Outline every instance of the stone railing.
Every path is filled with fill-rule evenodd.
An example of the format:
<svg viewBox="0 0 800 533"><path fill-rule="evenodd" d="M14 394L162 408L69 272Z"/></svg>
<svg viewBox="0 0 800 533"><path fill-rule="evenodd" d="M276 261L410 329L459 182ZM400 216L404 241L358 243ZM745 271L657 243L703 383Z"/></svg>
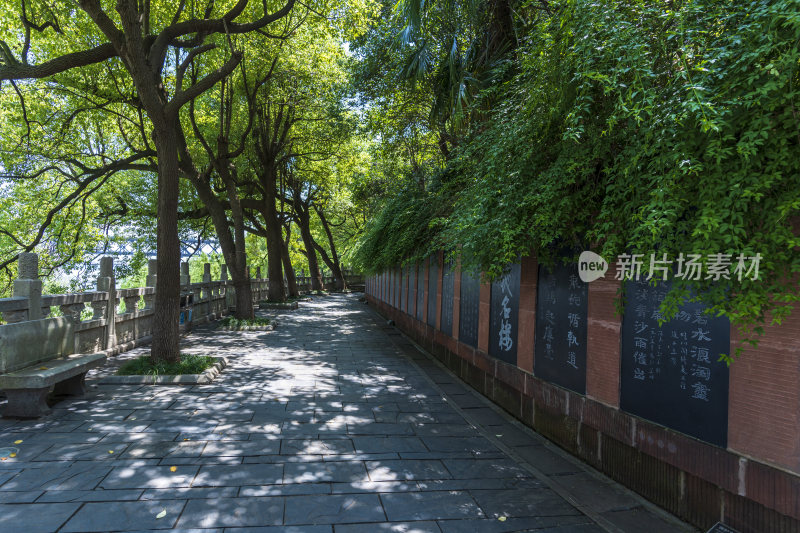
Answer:
<svg viewBox="0 0 800 533"><path fill-rule="evenodd" d="M149 261L146 287L117 289L113 271L113 258L102 257L95 291L53 295L42 294L42 283L38 275L38 258L36 254L22 253L19 259L18 279L14 281L13 297L0 299L0 314L4 323L0 327L0 373L11 371L19 360L44 360L79 353L104 352L108 355L113 355L149 341L152 331L156 285L156 260ZM220 280L211 280L210 264L205 263L202 281L193 283L189 276L188 263L181 263L181 331L187 331L194 324L210 321L228 314L235 305L235 296L232 282L228 280L227 269L223 264ZM268 281L260 278L260 268L256 269L256 278L251 280L254 304L266 298Z"/></svg>
<svg viewBox="0 0 800 533"><path fill-rule="evenodd" d="M354 287L363 289L365 283L365 279L363 275L345 272L345 278L348 288L352 288ZM311 291L312 281L311 283L312 278L308 276L296 276L296 283L299 291L304 292ZM337 278L333 276L323 276L322 280L326 291L336 287L338 282Z"/></svg>

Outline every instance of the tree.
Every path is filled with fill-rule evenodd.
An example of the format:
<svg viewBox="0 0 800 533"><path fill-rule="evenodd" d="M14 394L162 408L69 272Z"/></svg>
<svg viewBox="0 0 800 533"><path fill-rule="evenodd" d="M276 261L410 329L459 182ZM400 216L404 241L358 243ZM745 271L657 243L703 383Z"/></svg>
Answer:
<svg viewBox="0 0 800 533"><path fill-rule="evenodd" d="M17 45L19 57L14 55L5 40L0 41L3 59L0 69L0 81L32 80L52 77L68 71L116 59L121 61L136 91L136 96L150 121L158 164L158 290L156 294L153 339L151 354L155 360L179 360L178 334L180 253L177 226L179 187L179 112L182 107L231 73L241 60L241 52L230 47L230 55L220 67L184 89L185 72L194 58L218 48L216 43L207 42L211 36L242 34L260 30L287 15L295 3L291 0L273 13L267 13L266 6L250 7L248 0L240 0L220 17L213 17L214 4L210 3L199 17L182 2L172 11L169 6L123 0L116 3L115 13L106 12L98 0L79 0L82 13L73 13L69 4L58 4L54 9L43 4L35 9L23 0L20 15L21 30L6 31L4 35L24 35L23 41ZM76 50L60 54L63 44L51 35L62 31L64 19L82 30L87 41L101 42L90 46L82 45ZM29 12L45 13L46 22L36 24L27 16ZM38 64L29 64L29 53L33 46L36 58L42 58ZM247 22L235 22L244 14L251 19Z"/></svg>

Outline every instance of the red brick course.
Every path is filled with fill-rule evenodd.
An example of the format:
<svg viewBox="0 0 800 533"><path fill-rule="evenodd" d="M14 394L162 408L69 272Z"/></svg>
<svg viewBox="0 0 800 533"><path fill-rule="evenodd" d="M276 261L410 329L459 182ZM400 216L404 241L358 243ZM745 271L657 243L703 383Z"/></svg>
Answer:
<svg viewBox="0 0 800 533"><path fill-rule="evenodd" d="M741 346L748 346L730 368L729 417L728 444L731 449L800 473L800 341L800 314L796 311L779 326L767 325L756 349L742 343L741 336L734 327L731 331L731 353Z"/></svg>
<svg viewBox="0 0 800 533"><path fill-rule="evenodd" d="M621 283L613 279L615 265L611 263L605 277L590 283L588 289L587 362L586 390L587 396L612 406L619 407L620 375L620 341L621 319L615 312L614 300Z"/></svg>

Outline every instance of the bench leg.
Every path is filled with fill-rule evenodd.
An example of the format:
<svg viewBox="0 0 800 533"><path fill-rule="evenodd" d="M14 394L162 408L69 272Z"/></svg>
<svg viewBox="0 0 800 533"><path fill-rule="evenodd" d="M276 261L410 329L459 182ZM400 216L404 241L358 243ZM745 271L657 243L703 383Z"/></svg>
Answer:
<svg viewBox="0 0 800 533"><path fill-rule="evenodd" d="M86 371L82 373L62 381L55 384L54 389L54 395L59 396L82 396L86 393L85 380Z"/></svg>
<svg viewBox="0 0 800 533"><path fill-rule="evenodd" d="M49 392L49 387L37 389L20 389L6 390L7 404L3 410L2 416L8 418L37 418L45 415L49 413L50 409L46 401L47 396Z"/></svg>

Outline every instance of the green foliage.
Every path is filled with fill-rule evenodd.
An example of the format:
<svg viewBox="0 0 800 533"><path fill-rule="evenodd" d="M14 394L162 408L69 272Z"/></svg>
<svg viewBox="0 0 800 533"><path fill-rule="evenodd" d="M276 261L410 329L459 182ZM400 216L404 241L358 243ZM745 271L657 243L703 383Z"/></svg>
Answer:
<svg viewBox="0 0 800 533"><path fill-rule="evenodd" d="M227 329L236 329L247 326L267 326L271 324L270 319L262 317L257 317L250 319L238 319L230 315L225 317L218 322L219 327Z"/></svg>
<svg viewBox="0 0 800 533"><path fill-rule="evenodd" d="M442 248L449 248L449 243L443 240L442 229L447 222L454 201L455 193L459 188L460 184L449 182L449 175L442 173L434 176L427 190L421 188L418 183L410 179L403 182L393 195L387 198L375 217L368 221L363 234L354 251L353 258L355 267L368 272L378 272L409 261L416 261Z"/></svg>
<svg viewBox="0 0 800 533"><path fill-rule="evenodd" d="M123 363L117 371L115 375L144 375L155 376L166 375L199 374L215 364L217 358L210 356L204 356L192 354L182 354L180 362L166 362L164 361L154 362L150 356L144 355Z"/></svg>
<svg viewBox="0 0 800 533"><path fill-rule="evenodd" d="M759 280L704 280L692 286L692 294L710 306L712 313L728 316L748 334L759 331L764 320L781 321L798 301L797 281L800 270L800 136L797 97L800 84L800 5L797 1L749 2L698 0L679 3L565 0L549 3L549 12L531 1L518 7L519 24L523 25L508 81L491 84L477 98L494 101L488 119L476 123L447 166L460 188L451 192L452 204L446 204L439 190L408 187L389 194L360 243L359 257L368 271L382 270L438 246L462 249L465 264L496 275L520 254L535 253L542 261L551 261L564 246L592 248L611 260L623 252L668 254L762 254ZM690 288L679 281L664 305L668 317ZM450 213L443 219L430 213L435 209Z"/></svg>

